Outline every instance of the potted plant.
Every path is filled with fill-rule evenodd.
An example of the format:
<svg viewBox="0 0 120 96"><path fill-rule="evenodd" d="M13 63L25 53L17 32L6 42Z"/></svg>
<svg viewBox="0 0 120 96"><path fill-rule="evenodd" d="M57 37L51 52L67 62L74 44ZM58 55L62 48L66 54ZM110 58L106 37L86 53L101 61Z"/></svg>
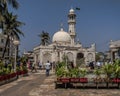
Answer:
<svg viewBox="0 0 120 96"><path fill-rule="evenodd" d="M83 83L87 83L88 82L88 78L85 77L87 73L87 70L85 68L81 68L80 71L80 82Z"/></svg>
<svg viewBox="0 0 120 96"><path fill-rule="evenodd" d="M114 69L113 71L114 67L114 65L110 64L105 64L107 65L104 65L102 69L105 75L105 80L107 88L109 88L109 84L111 81L111 77L113 73Z"/></svg>
<svg viewBox="0 0 120 96"><path fill-rule="evenodd" d="M16 72L17 76L18 76L22 74L22 70L20 66L16 66Z"/></svg>
<svg viewBox="0 0 120 96"><path fill-rule="evenodd" d="M70 69L70 82L76 83L79 82L80 72L78 68L76 67L77 68Z"/></svg>
<svg viewBox="0 0 120 96"><path fill-rule="evenodd" d="M111 81L113 82L111 83L118 83L118 88L120 84L120 60L115 60L114 64L112 65L114 65L113 70L113 76Z"/></svg>
<svg viewBox="0 0 120 96"><path fill-rule="evenodd" d="M28 71L27 66L23 65L22 65L22 72L23 76L24 76L28 75Z"/></svg>
<svg viewBox="0 0 120 96"><path fill-rule="evenodd" d="M61 67L56 71L57 79L58 80L61 82L65 83L69 82L69 71L66 69L65 69L64 65L63 67Z"/></svg>
<svg viewBox="0 0 120 96"><path fill-rule="evenodd" d="M101 69L96 69L95 68L94 73L96 76L94 79L94 83L96 83L96 86L98 90L98 84L101 83L102 83L103 79L102 81L101 75L102 71L101 73Z"/></svg>

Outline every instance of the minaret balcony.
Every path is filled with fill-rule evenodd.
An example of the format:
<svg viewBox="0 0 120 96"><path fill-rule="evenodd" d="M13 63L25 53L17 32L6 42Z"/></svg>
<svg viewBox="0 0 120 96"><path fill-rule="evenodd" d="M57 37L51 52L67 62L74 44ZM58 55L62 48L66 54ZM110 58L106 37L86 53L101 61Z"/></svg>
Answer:
<svg viewBox="0 0 120 96"><path fill-rule="evenodd" d="M70 35L73 36L71 35L75 36L77 34L74 32L69 32Z"/></svg>
<svg viewBox="0 0 120 96"><path fill-rule="evenodd" d="M68 23L76 23L76 20L68 20Z"/></svg>

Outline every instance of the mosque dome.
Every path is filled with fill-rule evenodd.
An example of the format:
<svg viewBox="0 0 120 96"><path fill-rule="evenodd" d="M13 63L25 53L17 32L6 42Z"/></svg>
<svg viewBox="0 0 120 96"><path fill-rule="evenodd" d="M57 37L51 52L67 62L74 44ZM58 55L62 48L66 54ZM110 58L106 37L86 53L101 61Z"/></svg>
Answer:
<svg viewBox="0 0 120 96"><path fill-rule="evenodd" d="M53 35L53 41L52 39L53 43L57 42L55 43L70 43L71 39L70 35L66 32L62 29L64 28L61 28L61 30L57 32Z"/></svg>
<svg viewBox="0 0 120 96"><path fill-rule="evenodd" d="M74 9L72 7L69 11L70 13L74 13Z"/></svg>

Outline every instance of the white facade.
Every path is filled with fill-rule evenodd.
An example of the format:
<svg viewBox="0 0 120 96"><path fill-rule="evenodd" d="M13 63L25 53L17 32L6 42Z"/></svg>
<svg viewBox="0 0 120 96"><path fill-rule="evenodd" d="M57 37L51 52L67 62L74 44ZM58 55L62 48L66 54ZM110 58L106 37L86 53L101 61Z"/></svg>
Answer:
<svg viewBox="0 0 120 96"><path fill-rule="evenodd" d="M76 65L78 60L82 59L83 58L85 62L86 65L88 62L95 61L95 44L92 44L90 48L84 48L83 49L82 44L78 43L80 42L75 42L76 32L75 28L76 22L76 15L73 9L70 9L68 16L68 32L65 32L63 28L62 28L57 32L53 35L52 42L50 45L46 46L41 46L43 45L38 46L33 49L34 51L34 60L37 64L37 62L46 63L47 61L54 62L62 61L64 56L67 56L69 60L69 61L73 62L74 65Z"/></svg>
<svg viewBox="0 0 120 96"><path fill-rule="evenodd" d="M110 54L112 63L113 62L115 58L116 59L120 58L120 40L114 41L111 40L110 43L109 47L110 49Z"/></svg>

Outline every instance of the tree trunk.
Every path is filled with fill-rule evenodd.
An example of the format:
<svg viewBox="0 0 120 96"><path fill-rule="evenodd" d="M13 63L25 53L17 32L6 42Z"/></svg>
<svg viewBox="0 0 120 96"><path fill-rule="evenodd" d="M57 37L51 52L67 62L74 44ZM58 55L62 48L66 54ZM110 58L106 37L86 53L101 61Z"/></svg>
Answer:
<svg viewBox="0 0 120 96"><path fill-rule="evenodd" d="M5 54L7 47L9 40L9 36L8 34L6 41L4 49L2 56L3 59L5 56Z"/></svg>

